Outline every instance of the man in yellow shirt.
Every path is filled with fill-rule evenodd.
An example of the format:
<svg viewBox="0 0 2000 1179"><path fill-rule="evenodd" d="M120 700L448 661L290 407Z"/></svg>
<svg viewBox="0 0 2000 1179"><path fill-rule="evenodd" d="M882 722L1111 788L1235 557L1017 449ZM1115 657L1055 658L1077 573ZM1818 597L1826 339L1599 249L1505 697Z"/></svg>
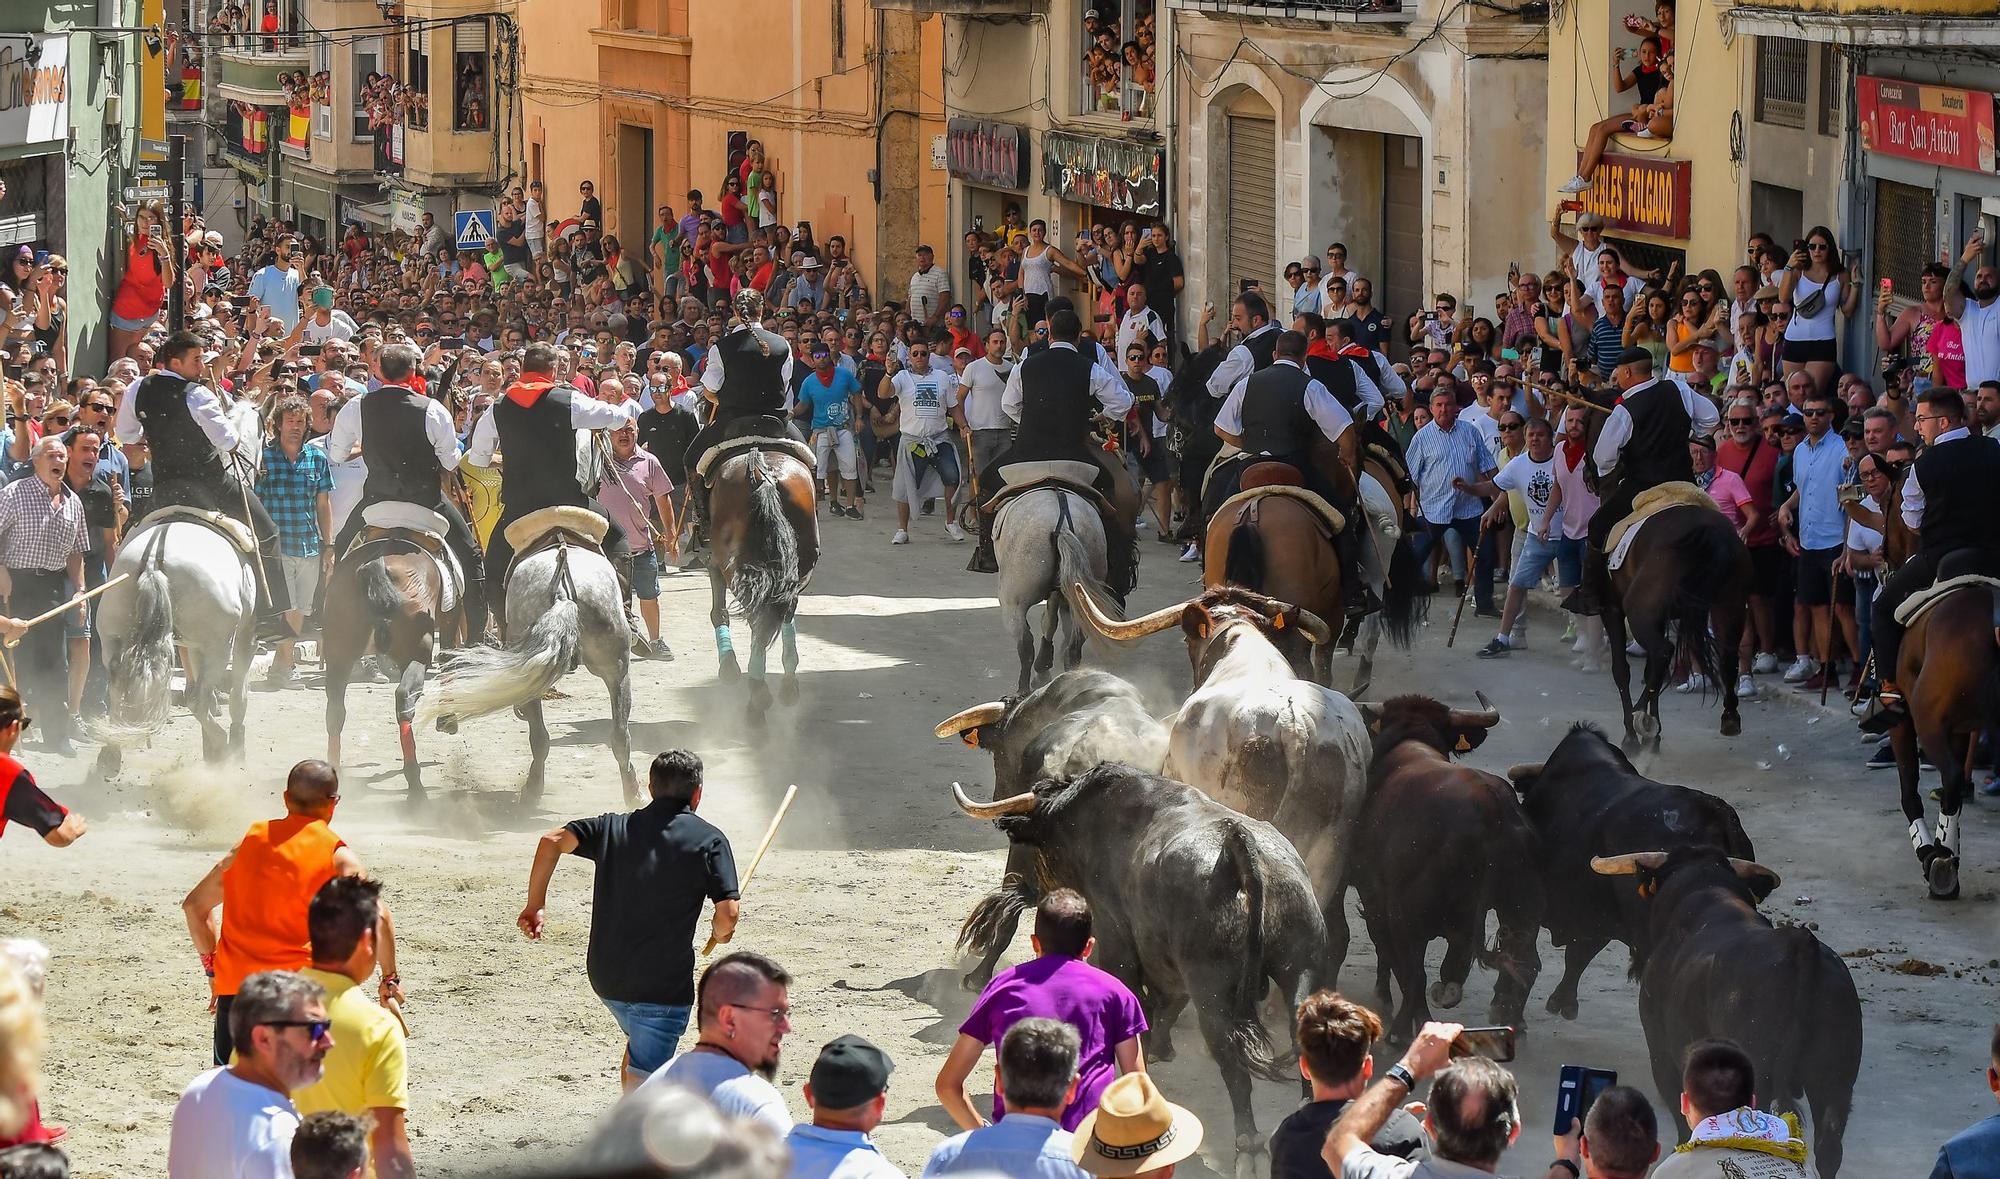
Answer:
<svg viewBox="0 0 2000 1179"><path fill-rule="evenodd" d="M360 987L375 971L380 883L357 875L331 878L313 897L308 916L313 962L302 974L324 986L334 1045L325 1058L320 1081L291 1095L301 1116L325 1109L372 1118L369 1153L377 1179L407 1179L415 1173L406 1127L407 1096L405 1035L397 1016L373 1002Z"/></svg>

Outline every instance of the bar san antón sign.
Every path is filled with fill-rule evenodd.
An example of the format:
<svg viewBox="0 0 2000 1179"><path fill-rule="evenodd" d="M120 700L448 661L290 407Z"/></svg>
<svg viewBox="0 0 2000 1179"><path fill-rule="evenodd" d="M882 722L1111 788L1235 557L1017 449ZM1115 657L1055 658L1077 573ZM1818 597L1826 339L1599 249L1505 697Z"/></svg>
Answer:
<svg viewBox="0 0 2000 1179"><path fill-rule="evenodd" d="M1930 164L1990 174L1995 171L1995 100L1991 93L1936 86L1865 75L1857 79L1859 126L1864 149L1886 155Z"/></svg>
<svg viewBox="0 0 2000 1179"><path fill-rule="evenodd" d="M987 187L1023 190L1028 186L1029 166L1028 129L1016 125L980 119L954 117L948 120L947 141L947 168L952 177Z"/></svg>
<svg viewBox="0 0 2000 1179"><path fill-rule="evenodd" d="M1604 217L1608 228L1674 239L1686 239L1690 233L1691 161L1605 154L1580 202L1582 211Z"/></svg>

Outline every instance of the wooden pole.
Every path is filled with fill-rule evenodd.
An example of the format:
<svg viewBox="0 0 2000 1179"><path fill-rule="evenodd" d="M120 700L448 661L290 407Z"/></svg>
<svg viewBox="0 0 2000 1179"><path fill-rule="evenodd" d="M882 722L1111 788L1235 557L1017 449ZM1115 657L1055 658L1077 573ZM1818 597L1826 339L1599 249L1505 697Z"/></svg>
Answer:
<svg viewBox="0 0 2000 1179"><path fill-rule="evenodd" d="M773 841L778 828L798 793L798 787L794 784L789 786L769 824L748 866L739 881L739 895L746 890L759 864ZM712 932L703 949L703 957L712 953L718 943Z"/></svg>
<svg viewBox="0 0 2000 1179"><path fill-rule="evenodd" d="M1453 646L1467 600L1472 596L1478 571L1478 555L1483 546L1483 540L1487 530L1488 516L1482 513L1477 539L1473 548L1467 555L1467 574L1464 589L1460 596L1447 641L1448 650ZM1448 553L1446 564L1448 568Z"/></svg>
<svg viewBox="0 0 2000 1179"><path fill-rule="evenodd" d="M1606 414L1610 413L1610 408L1575 394L1541 385L1523 378L1517 378L1522 386L1540 394L1545 398L1551 398L1580 406L1592 411Z"/></svg>
<svg viewBox="0 0 2000 1179"><path fill-rule="evenodd" d="M115 586L129 579L130 573L122 573L99 586L79 594L60 605L24 622L23 630L30 629L42 623L58 617L65 612L108 591ZM8 648L18 647L21 640L20 635L6 640L5 645Z"/></svg>

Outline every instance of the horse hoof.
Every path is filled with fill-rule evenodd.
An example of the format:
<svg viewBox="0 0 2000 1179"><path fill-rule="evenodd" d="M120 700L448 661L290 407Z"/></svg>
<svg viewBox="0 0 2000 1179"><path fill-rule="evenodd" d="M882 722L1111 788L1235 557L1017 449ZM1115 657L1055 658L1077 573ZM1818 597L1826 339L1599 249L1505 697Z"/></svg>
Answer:
<svg viewBox="0 0 2000 1179"><path fill-rule="evenodd" d="M1432 985L1429 991L1430 1000L1434 1006L1448 1010L1456 1007L1463 998L1462 986L1440 980Z"/></svg>
<svg viewBox="0 0 2000 1179"><path fill-rule="evenodd" d="M776 693L776 697L779 702L788 705L797 703L801 695L801 691L795 678L787 676L780 680Z"/></svg>
<svg viewBox="0 0 2000 1179"><path fill-rule="evenodd" d="M1578 1015L1578 1001L1575 996L1564 997L1560 995L1552 994L1545 1004L1545 1009L1548 1013L1557 1015L1564 1020L1574 1021Z"/></svg>
<svg viewBox="0 0 2000 1179"><path fill-rule="evenodd" d="M456 717L450 716L439 716L435 723L436 730L442 734L451 735L456 735L458 731L458 721Z"/></svg>
<svg viewBox="0 0 2000 1179"><path fill-rule="evenodd" d="M976 994L982 992L990 981L992 976L990 971L983 969L976 969L961 976L961 990Z"/></svg>
<svg viewBox="0 0 2000 1179"><path fill-rule="evenodd" d="M723 681L733 681L741 676L741 668L733 657L720 660L718 674Z"/></svg>
<svg viewBox="0 0 2000 1179"><path fill-rule="evenodd" d="M1633 718L1633 727L1642 741L1657 743L1661 730L1660 721L1649 713L1638 713Z"/></svg>
<svg viewBox="0 0 2000 1179"><path fill-rule="evenodd" d="M1741 735L1741 725L1740 716L1730 712L1722 717L1719 730L1722 736L1731 737Z"/></svg>
<svg viewBox="0 0 2000 1179"><path fill-rule="evenodd" d="M1931 859L1925 870L1930 899L1953 900L1959 898L1960 890L1957 867L1958 858L1949 854L1940 854Z"/></svg>

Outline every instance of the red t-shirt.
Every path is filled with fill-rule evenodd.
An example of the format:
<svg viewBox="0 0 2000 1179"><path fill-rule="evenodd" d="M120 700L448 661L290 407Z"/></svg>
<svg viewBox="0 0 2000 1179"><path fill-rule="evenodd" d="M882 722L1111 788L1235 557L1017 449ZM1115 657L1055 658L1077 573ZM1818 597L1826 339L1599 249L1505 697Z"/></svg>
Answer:
<svg viewBox="0 0 2000 1179"><path fill-rule="evenodd" d="M150 238L140 233L128 246L126 268L113 302L112 311L117 317L128 320L146 319L158 314L165 302L165 283L159 267L159 258L150 248Z"/></svg>
<svg viewBox="0 0 2000 1179"><path fill-rule="evenodd" d="M1717 466L1736 473L1743 481L1753 504L1759 509L1762 517L1757 527L1747 534L1746 543L1753 547L1777 543L1778 537L1771 501L1775 487L1775 470L1781 454L1781 448L1766 442L1760 436L1747 447L1728 440L1717 446Z"/></svg>
<svg viewBox="0 0 2000 1179"><path fill-rule="evenodd" d="M10 755L0 754L0 835L4 835L7 822L18 822L45 836L56 829L68 814L67 810L40 790L32 776L21 763Z"/></svg>

